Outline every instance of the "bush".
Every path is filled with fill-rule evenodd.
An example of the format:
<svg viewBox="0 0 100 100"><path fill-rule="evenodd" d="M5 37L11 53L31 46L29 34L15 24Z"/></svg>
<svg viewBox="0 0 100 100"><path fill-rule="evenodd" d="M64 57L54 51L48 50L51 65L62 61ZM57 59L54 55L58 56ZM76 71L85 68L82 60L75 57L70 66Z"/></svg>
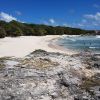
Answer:
<svg viewBox="0 0 100 100"><path fill-rule="evenodd" d="M0 38L4 38L6 35L6 33L4 29L2 28L0 28Z"/></svg>
<svg viewBox="0 0 100 100"><path fill-rule="evenodd" d="M22 23L17 21L13 21L9 22L0 21L0 27L2 27L0 30L0 37L2 37L2 38L6 36L19 36L23 35L30 36L37 36L52 35L61 35L65 34L70 35L77 35L82 34L86 35L87 33L88 31L88 33L92 31L90 31L82 30L82 29L67 27L57 26L53 27L55 26L42 25L36 24Z"/></svg>

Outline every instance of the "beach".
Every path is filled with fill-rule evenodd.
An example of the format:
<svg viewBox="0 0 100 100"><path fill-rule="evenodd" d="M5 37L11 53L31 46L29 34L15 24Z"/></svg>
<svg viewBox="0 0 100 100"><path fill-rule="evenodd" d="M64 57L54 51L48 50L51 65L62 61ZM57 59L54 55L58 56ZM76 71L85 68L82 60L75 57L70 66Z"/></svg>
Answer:
<svg viewBox="0 0 100 100"><path fill-rule="evenodd" d="M86 51L80 53L80 52L77 53L71 50L66 49L61 46L57 44L57 40L63 36L55 35L54 36L50 35L51 36L26 36L16 37L10 38L12 37L8 37L1 39L0 40L0 92L0 100L12 100L12 98L15 100L91 100L91 96L90 92L92 91L94 93L93 98L97 98L92 100L98 100L100 92L99 90L100 88L100 55L95 55L90 52Z"/></svg>
<svg viewBox="0 0 100 100"><path fill-rule="evenodd" d="M51 35L49 36L29 36L13 37L8 37L1 39L0 40L0 57L8 56L11 57L24 57L31 53L32 52L38 49L40 49L50 52L57 52L69 54L71 54L75 53L69 50L65 50L59 46L57 46L55 42L57 38L62 37L58 35Z"/></svg>
<svg viewBox="0 0 100 100"><path fill-rule="evenodd" d="M100 100L100 1L98 0L66 0L1 0L0 5L0 100Z"/></svg>

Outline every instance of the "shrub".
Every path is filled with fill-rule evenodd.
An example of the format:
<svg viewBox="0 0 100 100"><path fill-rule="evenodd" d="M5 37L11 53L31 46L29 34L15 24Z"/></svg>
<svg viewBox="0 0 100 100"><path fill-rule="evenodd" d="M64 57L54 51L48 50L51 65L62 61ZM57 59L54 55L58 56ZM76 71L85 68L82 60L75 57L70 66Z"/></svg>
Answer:
<svg viewBox="0 0 100 100"><path fill-rule="evenodd" d="M4 29L2 28L0 28L0 38L4 38L6 35L6 33Z"/></svg>

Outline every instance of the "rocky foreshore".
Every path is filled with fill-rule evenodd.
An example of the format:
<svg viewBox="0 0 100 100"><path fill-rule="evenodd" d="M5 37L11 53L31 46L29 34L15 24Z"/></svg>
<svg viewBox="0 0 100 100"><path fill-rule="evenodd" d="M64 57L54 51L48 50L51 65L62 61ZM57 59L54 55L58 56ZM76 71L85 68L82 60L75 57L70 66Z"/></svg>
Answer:
<svg viewBox="0 0 100 100"><path fill-rule="evenodd" d="M36 50L27 56L23 58L5 57L0 58L0 100L100 100L100 55L96 55L92 54L89 52L85 52L78 54L70 55L58 53L52 53L41 50Z"/></svg>

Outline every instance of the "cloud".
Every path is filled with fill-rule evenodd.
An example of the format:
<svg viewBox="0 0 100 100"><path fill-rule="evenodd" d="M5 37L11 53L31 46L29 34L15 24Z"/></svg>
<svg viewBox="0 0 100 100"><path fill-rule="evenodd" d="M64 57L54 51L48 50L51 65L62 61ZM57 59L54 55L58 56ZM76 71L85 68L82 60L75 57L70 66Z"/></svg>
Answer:
<svg viewBox="0 0 100 100"><path fill-rule="evenodd" d="M83 15L83 19L78 23L77 24L76 26L83 28L94 28L94 29L98 27L100 27L100 12L98 12L94 14L87 14Z"/></svg>
<svg viewBox="0 0 100 100"><path fill-rule="evenodd" d="M20 16L21 15L23 14L19 11L15 11L16 14Z"/></svg>
<svg viewBox="0 0 100 100"><path fill-rule="evenodd" d="M100 8L100 5L96 4L94 4L93 7L98 8Z"/></svg>
<svg viewBox="0 0 100 100"><path fill-rule="evenodd" d="M46 25L48 25L50 24L46 21L41 22Z"/></svg>
<svg viewBox="0 0 100 100"><path fill-rule="evenodd" d="M47 25L57 26L58 25L54 19L52 18L48 19L45 19L41 20L41 23Z"/></svg>
<svg viewBox="0 0 100 100"><path fill-rule="evenodd" d="M84 23L78 23L78 25L76 26L83 27L86 25Z"/></svg>
<svg viewBox="0 0 100 100"><path fill-rule="evenodd" d="M56 23L55 22L55 20L53 19L49 19L49 22L52 24Z"/></svg>
<svg viewBox="0 0 100 100"><path fill-rule="evenodd" d="M5 20L3 21L9 22L13 20L17 20L17 18L13 17L13 16L3 12L1 12L0 15L0 20Z"/></svg>
<svg viewBox="0 0 100 100"><path fill-rule="evenodd" d="M100 12L97 12L97 13L93 15L94 14L88 14L84 15L85 18L93 20L100 21Z"/></svg>
<svg viewBox="0 0 100 100"><path fill-rule="evenodd" d="M100 12L96 12L95 14L84 14L81 20L78 22L71 23L71 25L69 26L73 27L87 29L98 29L100 26ZM64 26L68 26L68 24L64 24Z"/></svg>
<svg viewBox="0 0 100 100"><path fill-rule="evenodd" d="M87 14L83 17L85 17L87 21L85 24L85 25L93 27L96 26L94 27L99 26L100 26L100 12L98 12L94 14Z"/></svg>
<svg viewBox="0 0 100 100"><path fill-rule="evenodd" d="M66 23L64 23L63 26L67 27L71 27L72 26Z"/></svg>
<svg viewBox="0 0 100 100"><path fill-rule="evenodd" d="M82 19L82 23L87 23L87 20L86 19Z"/></svg>

